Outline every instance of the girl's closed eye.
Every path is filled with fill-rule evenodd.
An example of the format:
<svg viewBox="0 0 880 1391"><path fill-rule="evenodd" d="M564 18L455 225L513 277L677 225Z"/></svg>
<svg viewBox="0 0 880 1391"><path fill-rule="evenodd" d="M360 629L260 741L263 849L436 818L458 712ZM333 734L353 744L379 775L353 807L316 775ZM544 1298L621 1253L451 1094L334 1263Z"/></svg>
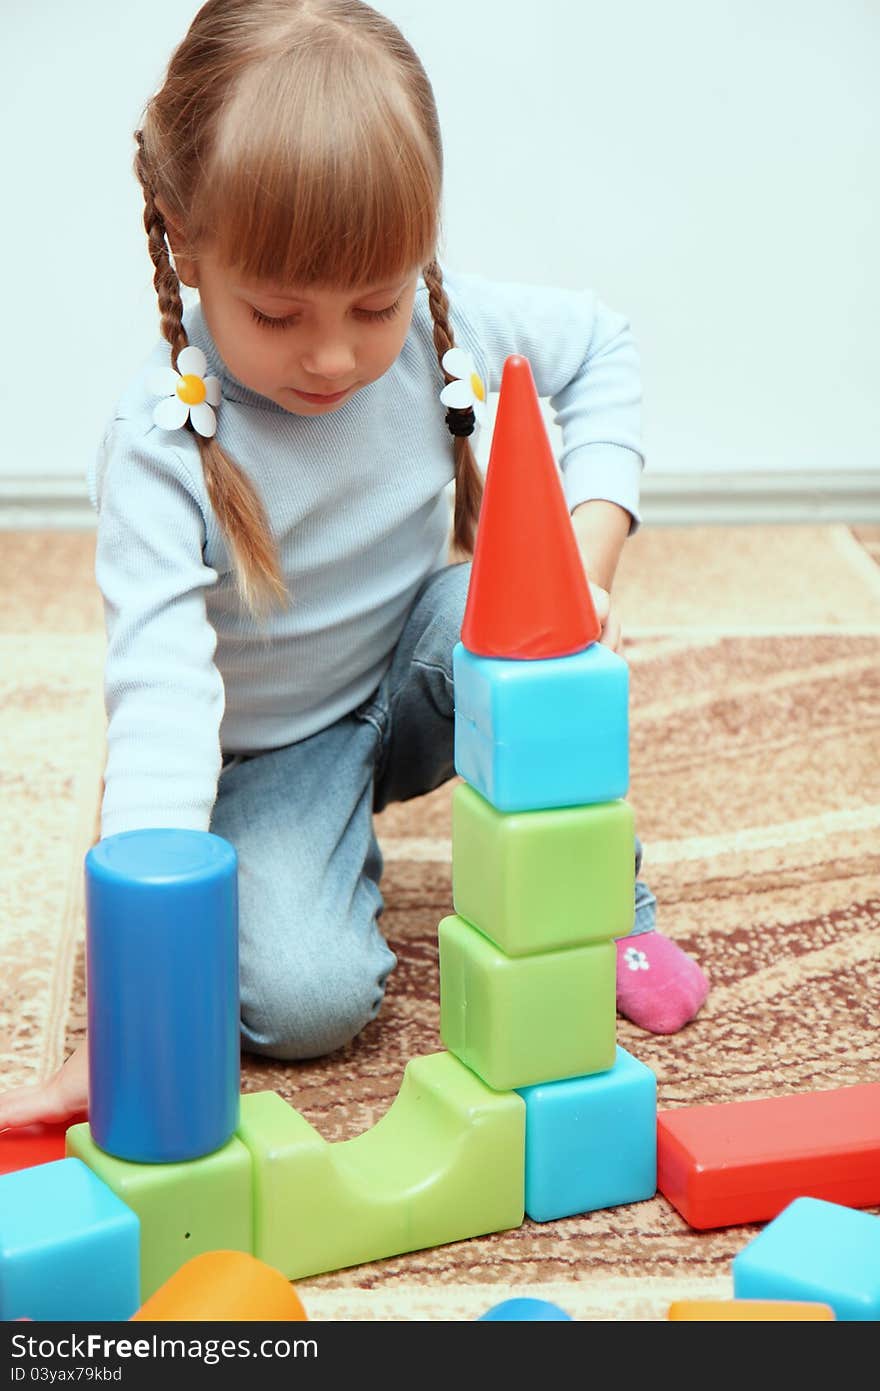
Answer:
<svg viewBox="0 0 880 1391"><path fill-rule="evenodd" d="M393 318L397 313L399 309L402 297L398 297L398 299L391 305L379 310L371 310L357 309L353 312L358 316L371 320L387 320Z"/></svg>
<svg viewBox="0 0 880 1391"><path fill-rule="evenodd" d="M259 324L271 328L286 328L294 326L299 320L301 316L296 314L279 317L274 317L264 314L254 306L250 306L252 318ZM369 321L386 321L392 319L399 311L402 295L392 304L379 310L356 309L352 311L357 317Z"/></svg>
<svg viewBox="0 0 880 1391"><path fill-rule="evenodd" d="M261 325L272 328L284 328L289 327L296 323L300 316L296 315L291 315L280 317L272 317L264 314L254 306L250 306L251 311L251 315L254 321Z"/></svg>

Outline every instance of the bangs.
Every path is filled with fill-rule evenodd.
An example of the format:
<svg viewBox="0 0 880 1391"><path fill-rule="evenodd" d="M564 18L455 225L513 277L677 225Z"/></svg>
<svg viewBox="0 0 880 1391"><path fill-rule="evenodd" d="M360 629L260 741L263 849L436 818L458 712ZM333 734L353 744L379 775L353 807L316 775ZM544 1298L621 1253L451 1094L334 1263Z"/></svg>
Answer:
<svg viewBox="0 0 880 1391"><path fill-rule="evenodd" d="M215 145L194 204L200 213L195 242L210 246L223 263L248 277L288 286L322 284L347 289L388 281L433 259L437 242L442 175L439 136L434 144L385 63L365 51L312 44L248 69L220 114Z"/></svg>

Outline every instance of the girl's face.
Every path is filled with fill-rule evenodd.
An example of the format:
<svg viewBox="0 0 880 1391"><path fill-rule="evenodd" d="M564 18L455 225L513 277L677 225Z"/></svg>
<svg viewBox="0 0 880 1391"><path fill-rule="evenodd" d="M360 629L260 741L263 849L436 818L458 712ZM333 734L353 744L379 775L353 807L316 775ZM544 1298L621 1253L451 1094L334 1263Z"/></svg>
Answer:
<svg viewBox="0 0 880 1391"><path fill-rule="evenodd" d="M178 261L178 270L184 282L197 286L205 319L217 348L228 369L244 385L296 415L313 416L331 412L365 386L383 376L400 354L411 322L418 270L390 282L343 291L312 286L302 288L250 281L233 273L205 252L196 263Z"/></svg>

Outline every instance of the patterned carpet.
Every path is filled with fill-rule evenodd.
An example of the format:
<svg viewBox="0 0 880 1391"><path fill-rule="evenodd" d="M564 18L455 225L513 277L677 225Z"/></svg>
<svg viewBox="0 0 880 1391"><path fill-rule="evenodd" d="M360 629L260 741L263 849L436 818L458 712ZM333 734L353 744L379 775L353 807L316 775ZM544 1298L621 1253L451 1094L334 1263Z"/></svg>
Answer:
<svg viewBox="0 0 880 1391"><path fill-rule="evenodd" d="M679 1035L658 1039L620 1020L619 1041L656 1071L661 1107L771 1095L880 1080L876 1025L880 983L880 529L831 526L643 531L627 546L616 591L632 670L632 803L645 848L644 875L658 896L662 928L700 959L713 984L709 1001L697 1020ZM5 906L0 923L0 1064L7 1085L45 1075L81 1035L84 1021L81 862L94 833L104 744L100 699L101 618L92 575L93 539L89 534L22 534L4 539L6 608L0 607L0 645L4 715L0 730L0 822L8 855L0 877ZM512 1291L554 1298L578 1319L662 1319L671 1298L730 1293L730 1259L758 1228L695 1234L659 1196L652 1201L416 1253L300 1283L304 1304L314 1318L469 1319ZM439 1049L436 926L450 910L450 785L417 802L390 808L378 821L386 863L384 928L399 959L380 1018L350 1047L328 1059L299 1066L244 1059L243 1090L277 1089L332 1141L370 1127L394 1099L407 1058Z"/></svg>

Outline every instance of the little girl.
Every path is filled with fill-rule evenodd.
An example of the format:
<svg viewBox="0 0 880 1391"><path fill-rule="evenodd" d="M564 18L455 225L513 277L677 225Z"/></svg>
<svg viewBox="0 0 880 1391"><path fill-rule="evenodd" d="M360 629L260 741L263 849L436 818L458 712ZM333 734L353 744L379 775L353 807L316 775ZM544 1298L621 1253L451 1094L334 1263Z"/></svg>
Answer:
<svg viewBox="0 0 880 1391"><path fill-rule="evenodd" d="M395 958L380 932L382 860L373 827L373 812L435 788L453 775L452 651L461 626L470 565L449 563L447 484L455 480L453 541L460 554L472 551L482 489L469 438L509 353L524 354L563 427L563 482L607 643L617 648L621 634L607 598L623 541L637 523L640 469L638 362L628 325L591 296L442 274L437 261L443 159L433 93L417 56L391 22L357 0L209 0L196 16L142 122L135 161L164 338L123 396L88 481L99 516L96 575L106 605L108 745L101 835L157 826L210 830L229 839L239 854L242 1044L247 1051L283 1059L311 1058L342 1047L377 1015ZM618 1009L645 1028L672 1033L696 1014L708 989L698 965L654 929L655 898L637 883L635 934L619 943ZM86 1053L80 1048L48 1083L11 1092L0 1103L0 1126L72 1115L87 1105ZM199 306L184 312L179 282L199 289Z"/></svg>

